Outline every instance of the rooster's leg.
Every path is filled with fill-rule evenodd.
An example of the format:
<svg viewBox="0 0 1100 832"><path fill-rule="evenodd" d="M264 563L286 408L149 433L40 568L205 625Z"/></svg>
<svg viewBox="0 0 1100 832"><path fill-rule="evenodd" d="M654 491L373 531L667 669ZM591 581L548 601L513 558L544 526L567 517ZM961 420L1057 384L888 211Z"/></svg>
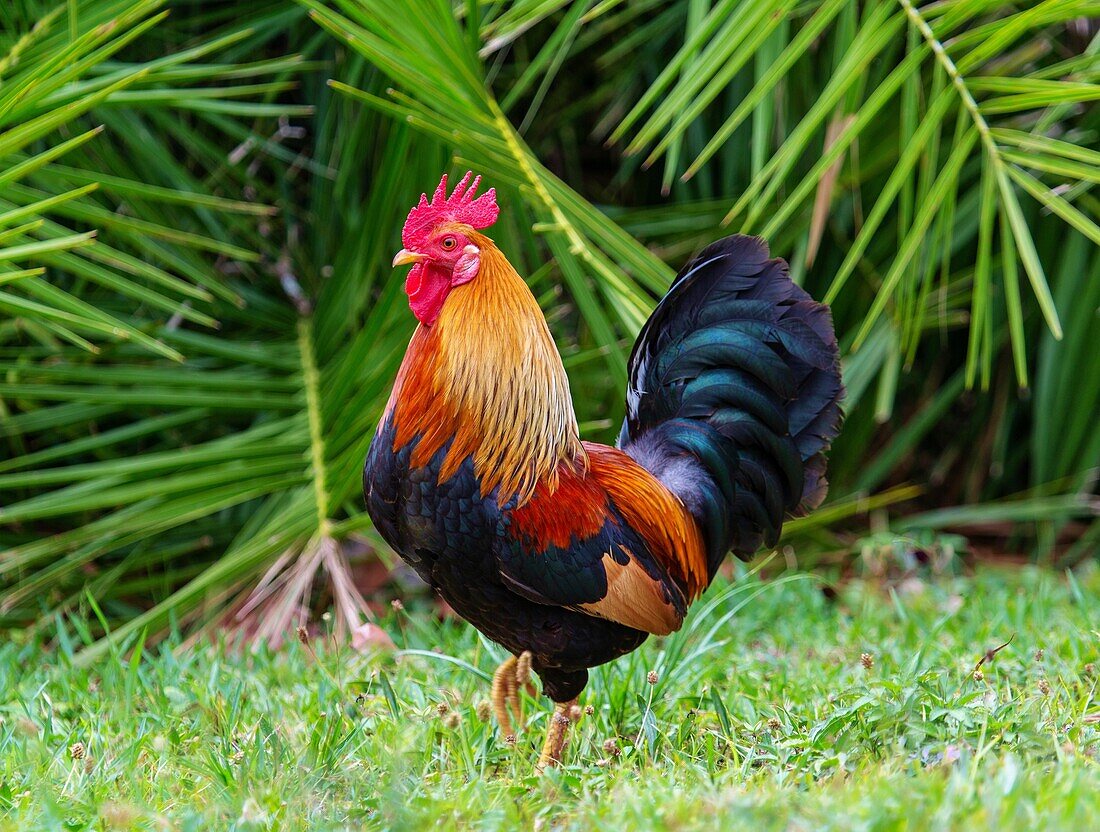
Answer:
<svg viewBox="0 0 1100 832"><path fill-rule="evenodd" d="M523 730L524 722L518 691L522 685L530 695L534 696L536 692L530 678L531 672L531 653L526 651L518 657L510 657L498 667L493 677L491 691L491 701L494 714L505 737L514 742L516 730ZM513 715L517 727L513 729Z"/></svg>
<svg viewBox="0 0 1100 832"><path fill-rule="evenodd" d="M553 767L560 763L567 739L568 730L572 723L576 721L580 712L575 698L565 703L556 703L554 712L551 718L546 739L536 769L540 774L548 767Z"/></svg>
<svg viewBox="0 0 1100 832"><path fill-rule="evenodd" d="M491 701L494 715L505 737L514 740L515 735L509 710L510 699L515 685L515 667L518 660L514 657L510 657L501 664L494 674L491 689Z"/></svg>
<svg viewBox="0 0 1100 832"><path fill-rule="evenodd" d="M536 687L531 678L531 666L533 657L531 651L525 651L517 658L515 674L517 695L516 704L517 710L519 705L518 694L518 689L521 687L525 689L528 695L533 698L537 697L538 692ZM523 724L522 714L519 714L520 728L524 728Z"/></svg>

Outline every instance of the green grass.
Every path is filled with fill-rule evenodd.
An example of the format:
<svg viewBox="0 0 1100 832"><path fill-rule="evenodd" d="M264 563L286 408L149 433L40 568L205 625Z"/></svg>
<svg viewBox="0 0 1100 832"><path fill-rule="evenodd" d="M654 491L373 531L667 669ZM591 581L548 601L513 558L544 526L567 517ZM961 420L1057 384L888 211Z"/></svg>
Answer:
<svg viewBox="0 0 1100 832"><path fill-rule="evenodd" d="M72 662L84 627L69 621L52 645L9 643L0 650L0 773L1 829L175 829L514 828L643 828L866 829L1084 829L1100 812L1100 775L1096 662L1100 665L1100 572L1077 575L987 569L970 578L896 584L849 583L830 602L817 578L797 574L764 583L752 576L713 587L680 634L651 641L631 657L596 671L582 701L595 709L579 723L563 769L540 779L531 770L548 711L544 700L525 702L531 727L513 750L476 714L500 651L457 620L440 621L420 598L381 621L403 652L366 657L319 639L308 650L297 642L278 653L243 654L226 644L186 651L169 642L82 668ZM974 666L987 650L1012 640L975 678Z"/></svg>

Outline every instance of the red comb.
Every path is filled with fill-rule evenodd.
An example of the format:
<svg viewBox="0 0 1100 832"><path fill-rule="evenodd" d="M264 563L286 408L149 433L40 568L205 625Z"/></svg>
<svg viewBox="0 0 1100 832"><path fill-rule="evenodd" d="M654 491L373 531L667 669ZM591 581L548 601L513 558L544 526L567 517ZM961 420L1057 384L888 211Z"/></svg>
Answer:
<svg viewBox="0 0 1100 832"><path fill-rule="evenodd" d="M457 222L466 224L476 229L482 229L494 224L500 212L495 199L495 189L490 189L480 196L474 198L482 177L475 176L467 189L472 173L468 171L451 194L447 197L447 174L443 175L429 203L426 193L421 195L419 203L410 211L402 231L402 240L404 247L414 249L423 242L432 229L442 222Z"/></svg>

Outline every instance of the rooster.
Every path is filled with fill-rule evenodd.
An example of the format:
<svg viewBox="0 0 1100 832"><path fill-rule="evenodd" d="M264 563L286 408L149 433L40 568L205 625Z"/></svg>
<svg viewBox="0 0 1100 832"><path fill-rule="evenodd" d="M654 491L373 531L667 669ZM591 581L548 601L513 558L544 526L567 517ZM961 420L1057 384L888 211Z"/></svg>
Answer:
<svg viewBox="0 0 1100 832"><path fill-rule="evenodd" d="M506 736L523 724L518 693L536 673L555 707L537 769L558 763L590 669L635 650L650 634L666 635L680 628L690 604L707 588L729 550L745 557L777 541L784 518L816 508L826 493L824 454L839 428L842 387L830 311L791 281L785 261L771 258L763 240L735 235L711 244L685 266L638 336L630 357L625 421L615 448L580 439L566 372L540 308L525 282L490 238L481 233L499 217L494 189L477 196L480 179L468 173L448 195L447 176L409 212L393 267L412 263L404 288L418 322L366 460L364 490L368 512L380 534L459 615L513 655L493 675L492 709Z"/></svg>

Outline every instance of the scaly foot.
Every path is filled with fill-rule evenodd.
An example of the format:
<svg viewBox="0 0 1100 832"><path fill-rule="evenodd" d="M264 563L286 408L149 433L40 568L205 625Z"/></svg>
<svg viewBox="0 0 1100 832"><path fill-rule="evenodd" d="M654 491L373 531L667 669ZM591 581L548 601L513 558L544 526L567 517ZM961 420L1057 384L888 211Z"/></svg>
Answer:
<svg viewBox="0 0 1100 832"><path fill-rule="evenodd" d="M531 678L531 653L525 650L519 657L511 656L498 667L493 677L491 691L491 701L494 714L507 741L514 742L516 737L516 730L523 730L524 720L518 691L522 685L531 696L536 696L536 690ZM513 727L513 715L515 720L515 727Z"/></svg>
<svg viewBox="0 0 1100 832"><path fill-rule="evenodd" d="M556 703L554 712L551 718L546 739L536 769L537 773L542 774L547 767L553 767L560 763L564 749L567 743L568 729L580 717L580 710L576 697L572 700L564 703Z"/></svg>

